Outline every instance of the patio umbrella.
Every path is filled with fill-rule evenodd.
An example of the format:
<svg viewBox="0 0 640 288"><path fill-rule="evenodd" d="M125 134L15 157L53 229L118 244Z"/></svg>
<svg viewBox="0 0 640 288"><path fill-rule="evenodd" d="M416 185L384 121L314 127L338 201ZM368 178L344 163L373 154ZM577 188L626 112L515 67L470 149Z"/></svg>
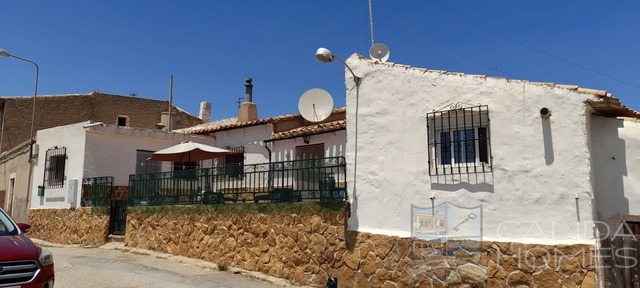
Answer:
<svg viewBox="0 0 640 288"><path fill-rule="evenodd" d="M183 162L199 161L217 158L226 154L231 153L231 151L207 145L188 141L187 141L153 153L150 158L150 160L162 161Z"/></svg>

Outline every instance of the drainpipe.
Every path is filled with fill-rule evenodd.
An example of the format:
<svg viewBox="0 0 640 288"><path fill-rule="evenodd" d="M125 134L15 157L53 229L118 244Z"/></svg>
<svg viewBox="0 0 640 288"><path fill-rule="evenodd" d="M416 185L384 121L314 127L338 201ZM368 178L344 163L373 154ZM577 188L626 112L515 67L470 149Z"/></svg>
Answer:
<svg viewBox="0 0 640 288"><path fill-rule="evenodd" d="M270 148L268 147L268 143L272 142L270 141L272 140L264 140L265 148L268 152L268 156L269 164L271 164L272 160L271 161L272 152Z"/></svg>
<svg viewBox="0 0 640 288"><path fill-rule="evenodd" d="M268 145L271 141L272 140L264 140L263 143L265 144L265 148L268 152L269 163L268 182L268 190L270 191L272 187L273 183L272 174L272 156L272 152Z"/></svg>

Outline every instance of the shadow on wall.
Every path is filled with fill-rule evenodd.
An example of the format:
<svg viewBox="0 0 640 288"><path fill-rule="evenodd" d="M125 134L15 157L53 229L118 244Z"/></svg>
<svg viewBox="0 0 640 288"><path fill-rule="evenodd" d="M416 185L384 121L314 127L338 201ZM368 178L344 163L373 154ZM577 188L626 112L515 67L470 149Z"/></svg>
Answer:
<svg viewBox="0 0 640 288"><path fill-rule="evenodd" d="M592 175L595 187L594 191L597 209L598 220L616 220L611 218L620 215L628 215L630 211L629 206L629 200L625 197L624 184L624 178L627 174L626 151L626 145L625 140L619 137L619 129L624 128L624 121L616 119L593 116L590 129L591 135L591 156Z"/></svg>
<svg viewBox="0 0 640 288"><path fill-rule="evenodd" d="M493 173L472 173L468 174L449 175L437 176L431 176L431 190L437 190L454 192L453 191L465 190L473 193L478 192L485 192L494 193Z"/></svg>
<svg viewBox="0 0 640 288"><path fill-rule="evenodd" d="M554 163L555 157L554 158L553 140L551 126L551 121L549 118L541 117L542 130L543 134L544 149L545 157L545 161L546 165L550 165Z"/></svg>

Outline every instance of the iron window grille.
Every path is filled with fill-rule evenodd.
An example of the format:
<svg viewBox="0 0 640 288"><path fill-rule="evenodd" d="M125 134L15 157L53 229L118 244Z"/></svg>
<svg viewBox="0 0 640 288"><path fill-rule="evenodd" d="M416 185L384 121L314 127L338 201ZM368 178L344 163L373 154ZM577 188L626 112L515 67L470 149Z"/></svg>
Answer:
<svg viewBox="0 0 640 288"><path fill-rule="evenodd" d="M62 148L56 147L46 150L46 158L44 180L44 187L49 188L62 188L64 184L65 176L65 166L67 157L66 152L66 147L60 147Z"/></svg>
<svg viewBox="0 0 640 288"><path fill-rule="evenodd" d="M244 175L244 165L245 151L244 146L232 147L228 146L224 148L232 152L222 156L218 160L219 165L224 167L224 174L225 174L231 177L240 178Z"/></svg>
<svg viewBox="0 0 640 288"><path fill-rule="evenodd" d="M492 172L492 161L490 139L490 125L489 110L487 105L464 107L459 103L448 106L449 110L440 110L427 113L429 171L430 176L478 173Z"/></svg>

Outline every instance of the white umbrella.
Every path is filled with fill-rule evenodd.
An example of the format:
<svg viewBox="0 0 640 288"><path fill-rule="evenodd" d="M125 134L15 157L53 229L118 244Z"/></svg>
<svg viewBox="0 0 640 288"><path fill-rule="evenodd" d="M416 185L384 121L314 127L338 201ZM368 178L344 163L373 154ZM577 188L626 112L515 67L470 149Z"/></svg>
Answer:
<svg viewBox="0 0 640 288"><path fill-rule="evenodd" d="M161 150L151 154L150 160L162 161L183 162L199 161L204 160L213 159L226 154L231 153L231 151L207 145L188 141Z"/></svg>

